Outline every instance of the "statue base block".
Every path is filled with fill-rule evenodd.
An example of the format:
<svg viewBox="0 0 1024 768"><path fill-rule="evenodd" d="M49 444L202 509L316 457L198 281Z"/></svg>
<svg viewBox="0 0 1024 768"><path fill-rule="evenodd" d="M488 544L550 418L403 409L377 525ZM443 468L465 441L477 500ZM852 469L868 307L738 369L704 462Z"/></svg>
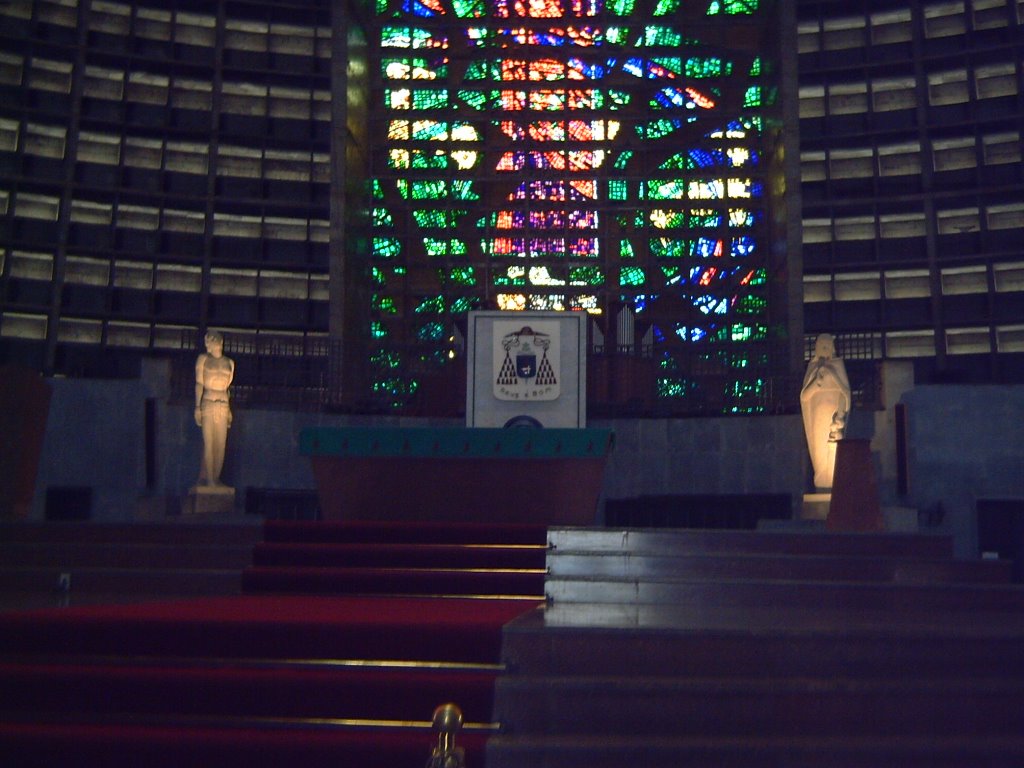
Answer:
<svg viewBox="0 0 1024 768"><path fill-rule="evenodd" d="M801 513L801 519L806 520L824 520L828 517L832 496L831 492L816 492L803 494Z"/></svg>
<svg viewBox="0 0 1024 768"><path fill-rule="evenodd" d="M233 513L235 505L235 489L229 486L204 486L200 485L191 488L182 505L182 515L204 515Z"/></svg>

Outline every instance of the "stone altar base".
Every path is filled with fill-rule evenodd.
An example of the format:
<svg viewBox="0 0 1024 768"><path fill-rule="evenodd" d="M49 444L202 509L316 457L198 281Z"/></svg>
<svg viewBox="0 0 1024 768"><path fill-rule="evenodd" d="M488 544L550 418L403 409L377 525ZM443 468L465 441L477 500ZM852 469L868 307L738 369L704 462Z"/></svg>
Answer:
<svg viewBox="0 0 1024 768"><path fill-rule="evenodd" d="M198 485L191 488L182 505L182 516L188 515L195 516L217 514L228 514L234 512L235 502L235 488L228 486L212 486Z"/></svg>

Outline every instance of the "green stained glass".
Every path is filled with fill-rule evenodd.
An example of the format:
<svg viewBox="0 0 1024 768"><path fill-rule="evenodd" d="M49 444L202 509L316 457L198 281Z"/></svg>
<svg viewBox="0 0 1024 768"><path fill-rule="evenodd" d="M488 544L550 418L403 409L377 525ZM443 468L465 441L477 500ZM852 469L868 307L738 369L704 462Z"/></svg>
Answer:
<svg viewBox="0 0 1024 768"><path fill-rule="evenodd" d="M429 180L420 180L404 183L409 183L410 196L414 200L436 200L445 198L447 195L447 185L444 180L436 179Z"/></svg>
<svg viewBox="0 0 1024 768"><path fill-rule="evenodd" d="M664 398L683 398L693 393L696 389L696 383L687 379L663 377L659 377L656 382L658 396Z"/></svg>
<svg viewBox="0 0 1024 768"><path fill-rule="evenodd" d="M392 215L388 210L384 208L377 207L373 209L373 225L376 227L388 227L390 228L394 226Z"/></svg>
<svg viewBox="0 0 1024 768"><path fill-rule="evenodd" d="M631 15L634 9L635 0L609 0L606 6L607 10L613 15L623 17Z"/></svg>
<svg viewBox="0 0 1024 768"><path fill-rule="evenodd" d="M753 108L762 106L762 88L759 86L751 86L746 90L744 98L744 108Z"/></svg>
<svg viewBox="0 0 1024 768"><path fill-rule="evenodd" d="M646 183L647 195L647 199L652 200L681 200L686 198L686 193L687 183L682 180L659 180L657 181L651 181Z"/></svg>
<svg viewBox="0 0 1024 768"><path fill-rule="evenodd" d="M440 322L430 322L419 327L416 331L416 338L420 341L439 341L444 339L446 335L444 325Z"/></svg>
<svg viewBox="0 0 1024 768"><path fill-rule="evenodd" d="M659 267L666 279L666 283L671 283L675 281L678 276L682 274L682 268L675 265L663 266Z"/></svg>
<svg viewBox="0 0 1024 768"><path fill-rule="evenodd" d="M749 15L755 13L759 8L760 0L720 0L720 2L725 14L730 15Z"/></svg>
<svg viewBox="0 0 1024 768"><path fill-rule="evenodd" d="M395 352L384 350L378 350L371 355L371 363L381 370L396 370L400 365L400 356Z"/></svg>
<svg viewBox="0 0 1024 768"><path fill-rule="evenodd" d="M477 302L474 299L466 297L459 297L452 300L450 306L450 313L456 315L461 315L473 309L477 306Z"/></svg>
<svg viewBox="0 0 1024 768"><path fill-rule="evenodd" d="M425 237L423 239L425 251L432 257L443 257L447 255L448 251L448 242L445 240L441 240L433 238Z"/></svg>
<svg viewBox="0 0 1024 768"><path fill-rule="evenodd" d="M676 170L693 169L693 162L690 158L688 153L677 153L661 164L660 168L668 170L672 169Z"/></svg>
<svg viewBox="0 0 1024 768"><path fill-rule="evenodd" d="M620 268L619 286L628 286L633 287L642 286L646 280L646 276L642 268L633 266Z"/></svg>
<svg viewBox="0 0 1024 768"><path fill-rule="evenodd" d="M375 257L379 258L388 259L393 258L400 254L401 250L400 242L397 238L387 237L373 237L373 252Z"/></svg>
<svg viewBox="0 0 1024 768"><path fill-rule="evenodd" d="M479 110L483 110L487 108L488 104L488 98L487 93L473 90L458 90L458 99L473 109Z"/></svg>
<svg viewBox="0 0 1024 768"><path fill-rule="evenodd" d="M604 284L604 277L603 272L599 267L593 266L579 266L570 268L569 273L570 284L581 286L599 286Z"/></svg>
<svg viewBox="0 0 1024 768"><path fill-rule="evenodd" d="M691 57L686 61L685 70L687 77L699 79L732 75L732 63L716 57L707 58L695 57Z"/></svg>
<svg viewBox="0 0 1024 768"><path fill-rule="evenodd" d="M651 225L659 229L682 228L686 222L685 214L681 211L656 209L651 211L650 216Z"/></svg>
<svg viewBox="0 0 1024 768"><path fill-rule="evenodd" d="M384 194L383 189L381 185L380 180L374 179L371 186L371 192L373 199L380 200L384 199Z"/></svg>
<svg viewBox="0 0 1024 768"><path fill-rule="evenodd" d="M607 90L606 95L610 102L609 106L613 109L628 106L631 102L631 95L627 92L612 89Z"/></svg>
<svg viewBox="0 0 1024 768"><path fill-rule="evenodd" d="M448 156L441 151L426 152L417 150L412 152L411 157L411 167L417 169L446 169L448 166Z"/></svg>
<svg viewBox="0 0 1024 768"><path fill-rule="evenodd" d="M636 259L632 243L629 239L622 239L620 242L620 258L626 260Z"/></svg>
<svg viewBox="0 0 1024 768"><path fill-rule="evenodd" d="M419 303L414 310L415 313L443 314L445 311L445 300L443 296L436 296L425 299Z"/></svg>
<svg viewBox="0 0 1024 768"><path fill-rule="evenodd" d="M689 214L688 225L692 228L710 228L720 226L723 222L723 212L712 209L692 209Z"/></svg>
<svg viewBox="0 0 1024 768"><path fill-rule="evenodd" d="M681 258L687 255L687 242L684 240L679 240L663 238L649 240L650 253L657 258Z"/></svg>
<svg viewBox="0 0 1024 768"><path fill-rule="evenodd" d="M378 321L371 321L370 325L371 337L379 339L385 338L389 335L386 326L382 323Z"/></svg>
<svg viewBox="0 0 1024 768"><path fill-rule="evenodd" d="M652 25L645 26L644 37L642 44L646 46L657 47L668 47L672 48L680 46L683 41L683 36L675 29L668 27Z"/></svg>
<svg viewBox="0 0 1024 768"><path fill-rule="evenodd" d="M641 137L648 140L656 140L669 135L680 127L680 123L678 120L660 119L637 125L636 130Z"/></svg>
<svg viewBox="0 0 1024 768"><path fill-rule="evenodd" d="M739 298L735 311L739 314L755 316L762 316L767 308L767 300L765 297L748 294Z"/></svg>
<svg viewBox="0 0 1024 768"><path fill-rule="evenodd" d="M750 70L750 76L756 77L762 75L762 58L758 56L754 58Z"/></svg>
<svg viewBox="0 0 1024 768"><path fill-rule="evenodd" d="M419 386L418 382L414 379L408 379L394 377L390 378L384 378L373 383L374 393L388 395L393 399L391 405L396 408L401 407L408 398L415 393Z"/></svg>
<svg viewBox="0 0 1024 768"><path fill-rule="evenodd" d="M376 310L382 313L389 314L396 314L397 310L395 304L394 298L390 296L381 294L374 294L371 298L371 306Z"/></svg>
<svg viewBox="0 0 1024 768"><path fill-rule="evenodd" d="M610 200L623 201L628 200L628 186L626 181L613 179L608 182L609 187L608 194Z"/></svg>
<svg viewBox="0 0 1024 768"><path fill-rule="evenodd" d="M720 340L726 340L734 342L740 342L759 341L764 340L767 336L767 327L759 324L751 325L736 323L724 329L726 335Z"/></svg>
<svg viewBox="0 0 1024 768"><path fill-rule="evenodd" d="M681 3L684 0L657 0L655 9L653 15L656 17L664 16L673 14L679 8Z"/></svg>
<svg viewBox="0 0 1024 768"><path fill-rule="evenodd" d="M442 228L454 226L457 219L458 212L447 210L418 209L413 211L413 216L418 226L423 227L427 227Z"/></svg>
<svg viewBox="0 0 1024 768"><path fill-rule="evenodd" d="M468 180L454 180L452 183L452 198L458 200L472 201L479 199L479 195L472 190L473 182Z"/></svg>
<svg viewBox="0 0 1024 768"><path fill-rule="evenodd" d="M381 30L381 46L385 47L422 49L428 46L433 37L432 33L428 30L399 26L384 26Z"/></svg>
<svg viewBox="0 0 1024 768"><path fill-rule="evenodd" d="M634 155L634 150L623 150L614 161L614 168L618 170L622 170L626 168Z"/></svg>
<svg viewBox="0 0 1024 768"><path fill-rule="evenodd" d="M385 271L376 266L370 267L371 281L376 287L383 287L387 282Z"/></svg>
<svg viewBox="0 0 1024 768"><path fill-rule="evenodd" d="M448 89L417 89L412 92L412 108L419 110L439 109L448 106Z"/></svg>
<svg viewBox="0 0 1024 768"><path fill-rule="evenodd" d="M605 29L605 40L609 43L618 45L620 44L624 44L628 41L629 29L626 27L609 27Z"/></svg>
<svg viewBox="0 0 1024 768"><path fill-rule="evenodd" d="M452 8L455 14L459 18L482 18L486 13L486 7L483 0L451 0Z"/></svg>
<svg viewBox="0 0 1024 768"><path fill-rule="evenodd" d="M681 57L656 57L651 60L653 61L675 75L681 75L683 72L683 63Z"/></svg>

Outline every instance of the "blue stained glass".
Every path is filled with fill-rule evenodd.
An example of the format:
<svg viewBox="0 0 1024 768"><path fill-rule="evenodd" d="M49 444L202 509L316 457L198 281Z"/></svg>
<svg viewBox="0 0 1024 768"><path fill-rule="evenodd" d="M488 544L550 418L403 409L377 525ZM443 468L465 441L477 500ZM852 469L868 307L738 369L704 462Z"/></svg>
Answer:
<svg viewBox="0 0 1024 768"><path fill-rule="evenodd" d="M605 73L605 69L600 63L588 63L576 58L572 58L566 63L569 68L578 72L586 78L593 80L598 80L604 77Z"/></svg>
<svg viewBox="0 0 1024 768"><path fill-rule="evenodd" d="M704 258L711 258L722 254L722 240L700 237L695 240L690 254Z"/></svg>
<svg viewBox="0 0 1024 768"><path fill-rule="evenodd" d="M426 3L415 0L405 0L403 4L403 10L421 17L431 17L437 15L437 11Z"/></svg>
<svg viewBox="0 0 1024 768"><path fill-rule="evenodd" d="M742 237L733 238L731 251L734 257L746 257L752 254L755 249L755 242L754 238L747 236L740 236Z"/></svg>

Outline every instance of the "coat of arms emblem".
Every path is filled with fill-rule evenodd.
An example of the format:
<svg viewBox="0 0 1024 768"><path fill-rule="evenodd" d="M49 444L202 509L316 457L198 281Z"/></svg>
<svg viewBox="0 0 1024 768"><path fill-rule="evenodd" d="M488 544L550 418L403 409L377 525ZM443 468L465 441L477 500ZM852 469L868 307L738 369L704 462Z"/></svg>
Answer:
<svg viewBox="0 0 1024 768"><path fill-rule="evenodd" d="M559 363L558 325L550 323L540 323L535 326L521 326L517 323L495 323L494 330L495 344L494 357L496 370L494 384L495 397L502 400L555 400L560 392L558 369Z"/></svg>

